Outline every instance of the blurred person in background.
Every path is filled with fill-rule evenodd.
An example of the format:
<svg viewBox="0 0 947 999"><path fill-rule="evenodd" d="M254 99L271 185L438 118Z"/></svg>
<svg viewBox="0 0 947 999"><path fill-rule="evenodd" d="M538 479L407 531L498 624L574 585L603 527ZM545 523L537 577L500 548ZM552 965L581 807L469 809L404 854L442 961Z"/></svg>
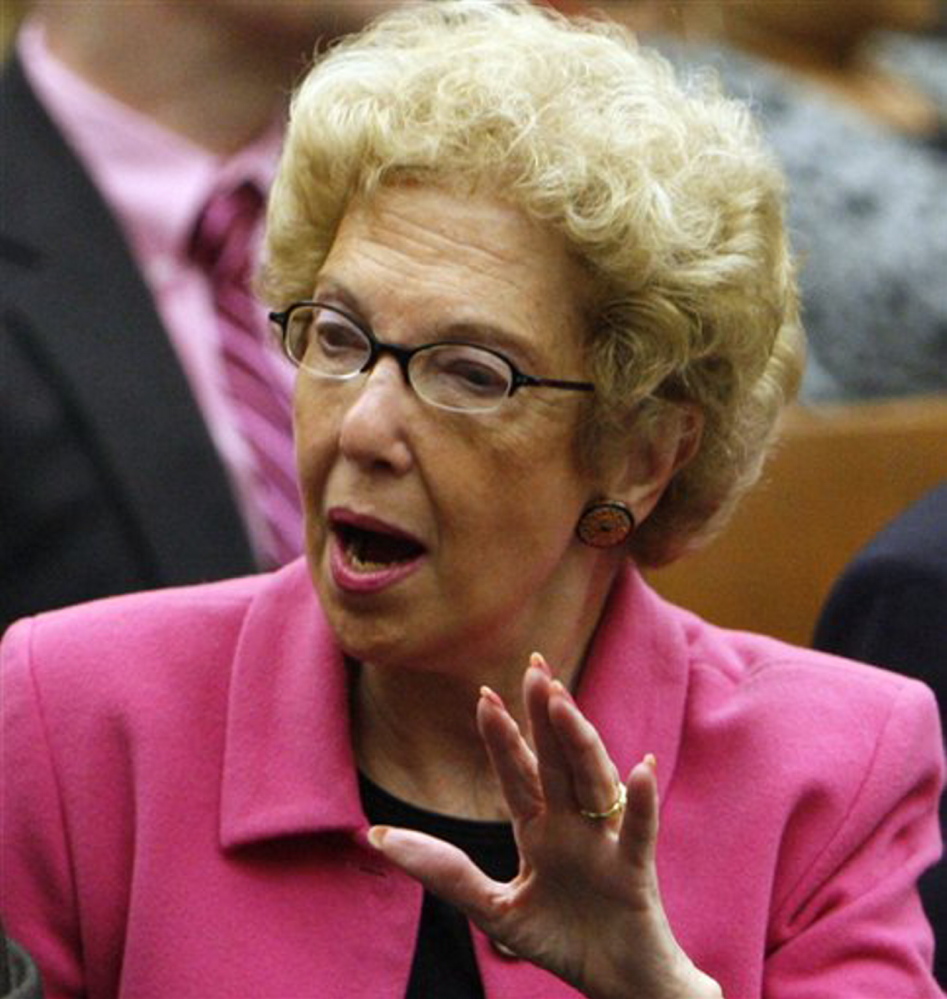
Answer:
<svg viewBox="0 0 947 999"><path fill-rule="evenodd" d="M934 140L943 133L945 111L937 90L931 94L883 57L888 38L929 38L926 50L934 52L940 48L934 36L942 18L937 0L817 0L808 4L781 0L737 0L733 2L676 3L671 0L645 0L640 6L641 27L648 23L670 29L692 41L720 39L741 50L753 54L847 106L855 108L897 132L924 140ZM947 78L947 67L937 60L941 80Z"/></svg>
<svg viewBox="0 0 947 999"><path fill-rule="evenodd" d="M288 92L317 43L324 44L390 4L341 2L259 3L237 0L57 3L40 0L30 8L0 77L0 594L0 629L21 614L127 590L211 579L281 564L301 551L301 524L289 421L290 371L273 346L263 311L248 293L246 278L255 261L263 200L276 164Z"/></svg>
<svg viewBox="0 0 947 999"><path fill-rule="evenodd" d="M790 179L789 222L800 261L804 314L811 352L801 399L815 402L848 401L944 392L947 388L947 162L943 144L947 83L947 41L937 32L944 15L935 0L757 0L690 2L643 0L610 3L606 0L596 6L621 17L683 66L715 66L728 90L751 101ZM912 39L921 39L925 57L911 62L914 73L909 77L898 70L897 57L907 62ZM934 80L925 91L919 83Z"/></svg>
<svg viewBox="0 0 947 999"><path fill-rule="evenodd" d="M816 648L910 674L927 683L937 695L942 715L947 718L947 585L947 482L925 494L884 528L852 559L831 591L816 627L813 644Z"/></svg>
<svg viewBox="0 0 947 999"><path fill-rule="evenodd" d="M5 59L9 52L13 42L15 34L24 12L25 0L0 0L0 60Z"/></svg>

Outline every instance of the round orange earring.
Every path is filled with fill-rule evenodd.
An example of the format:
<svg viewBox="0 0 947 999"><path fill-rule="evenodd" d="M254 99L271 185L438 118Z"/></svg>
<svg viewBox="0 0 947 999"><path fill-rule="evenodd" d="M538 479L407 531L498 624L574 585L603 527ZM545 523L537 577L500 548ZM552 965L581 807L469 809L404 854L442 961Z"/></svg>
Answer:
<svg viewBox="0 0 947 999"><path fill-rule="evenodd" d="M591 504L584 510L576 527L576 535L582 543L595 548L609 548L624 544L632 535L636 526L633 514L625 504L617 501L604 501Z"/></svg>

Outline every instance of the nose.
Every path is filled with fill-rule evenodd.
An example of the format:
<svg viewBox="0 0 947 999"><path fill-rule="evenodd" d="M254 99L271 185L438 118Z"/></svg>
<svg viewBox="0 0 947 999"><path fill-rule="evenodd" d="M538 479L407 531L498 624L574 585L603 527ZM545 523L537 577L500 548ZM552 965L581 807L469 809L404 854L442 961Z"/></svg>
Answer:
<svg viewBox="0 0 947 999"><path fill-rule="evenodd" d="M414 403L413 393L395 358L381 356L370 371L349 386L353 396L343 414L340 429L339 444L341 452L350 459L368 467L387 468L399 475L411 468L413 460L408 429L408 414Z"/></svg>

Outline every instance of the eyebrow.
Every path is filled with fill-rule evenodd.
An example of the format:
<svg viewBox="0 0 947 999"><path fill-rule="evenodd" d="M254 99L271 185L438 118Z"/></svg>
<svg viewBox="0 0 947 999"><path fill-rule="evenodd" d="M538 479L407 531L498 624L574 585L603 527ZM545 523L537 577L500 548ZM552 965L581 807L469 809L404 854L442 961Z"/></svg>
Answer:
<svg viewBox="0 0 947 999"><path fill-rule="evenodd" d="M508 330L491 323L472 319L450 322L432 332L432 339L424 343L461 341L491 348L509 356L518 367L522 366L532 374L537 366L542 367L542 360L531 345ZM358 297L340 280L327 272L321 272L318 276L313 295L315 300L323 302L328 305L337 304L350 313L377 336L386 337L384 330L379 333L366 317L367 310L362 307Z"/></svg>

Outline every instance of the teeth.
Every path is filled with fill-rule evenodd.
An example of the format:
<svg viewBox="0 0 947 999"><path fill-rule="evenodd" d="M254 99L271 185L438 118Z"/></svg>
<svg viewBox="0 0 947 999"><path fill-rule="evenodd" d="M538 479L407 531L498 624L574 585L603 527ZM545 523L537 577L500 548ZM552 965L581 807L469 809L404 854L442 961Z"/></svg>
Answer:
<svg viewBox="0 0 947 999"><path fill-rule="evenodd" d="M385 570L397 564L410 560L412 554L396 554L391 544L386 545L381 538L357 532L346 532L342 537L346 558L350 565L358 571L367 572L375 572ZM383 550L383 556L380 560L370 556L380 554L377 550L379 544Z"/></svg>
<svg viewBox="0 0 947 999"><path fill-rule="evenodd" d="M361 552L363 546L359 539L353 538L345 545L346 554L351 566L359 571L371 572L379 571L391 566L391 562L385 563L373 561L363 558Z"/></svg>
<svg viewBox="0 0 947 999"><path fill-rule="evenodd" d="M350 564L355 568L361 571L377 571L387 567L392 563L380 563L362 560L353 548L348 548L347 553Z"/></svg>

